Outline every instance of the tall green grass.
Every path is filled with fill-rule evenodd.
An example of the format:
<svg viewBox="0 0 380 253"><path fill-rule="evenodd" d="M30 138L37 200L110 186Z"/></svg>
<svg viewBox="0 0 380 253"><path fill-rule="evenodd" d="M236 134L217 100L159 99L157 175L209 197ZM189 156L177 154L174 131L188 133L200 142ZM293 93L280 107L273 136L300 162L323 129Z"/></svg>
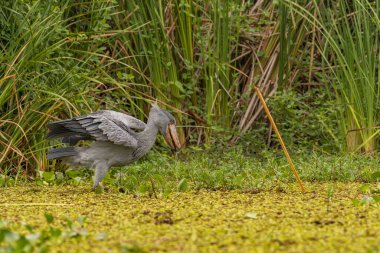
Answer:
<svg viewBox="0 0 380 253"><path fill-rule="evenodd" d="M340 136L333 136L337 143L341 143L343 148L349 151L373 152L379 148L380 97L380 1L357 0L351 1L340 0L336 2L329 2L323 3L312 1L317 11L315 15L296 2L284 0L285 4L309 22L315 24L323 39L318 46L322 56L323 62L326 67L324 79L328 91L333 90L337 99L337 110L339 110Z"/></svg>
<svg viewBox="0 0 380 253"><path fill-rule="evenodd" d="M94 1L83 4L64 1L57 3L53 1L6 1L2 1L0 12L1 31L0 44L0 150L0 171L5 172L19 171L33 172L37 169L46 169L48 164L44 158L48 144L45 139L45 124L49 121L56 120L58 115L69 117L97 109L100 89L96 88L101 82L99 76L105 72L106 66L100 66L101 59L107 56L103 54L102 45L104 41L100 35L109 28L106 24L105 17L110 17L108 1Z"/></svg>
<svg viewBox="0 0 380 253"><path fill-rule="evenodd" d="M146 96L154 97L180 111L189 111L193 115L199 115L195 119L212 125L215 123L230 127L231 119L230 114L231 108L228 103L233 97L231 88L233 81L230 67L232 51L237 45L237 38L239 34L235 32L239 26L236 16L238 8L236 1L218 0L207 2L191 0L181 1L119 1L119 14L114 20L116 26L121 30L124 25L140 27L134 32L123 34L118 39L125 49L120 48L127 56L125 61L136 69L134 82L143 84L144 89L137 88ZM182 115L178 112L177 117L182 125L192 124L192 120L182 119ZM204 104L205 110L201 108ZM182 132L182 141L184 137Z"/></svg>
<svg viewBox="0 0 380 253"><path fill-rule="evenodd" d="M47 168L45 153L48 144L44 139L46 122L65 117L70 117L101 108L109 108L119 110L127 110L143 120L149 108L147 102L158 99L164 107L168 107L176 112L179 125L215 124L210 120L228 125L228 99L229 85L232 81L229 68L232 28L229 24L231 10L238 8L232 1L205 3L198 1L178 1L174 3L166 1L124 1L93 0L89 1L1 1L0 68L0 163L2 172L19 170L27 172ZM213 80L211 98L206 101L202 96L207 94L205 87L206 79ZM190 136L189 128L180 131L182 143ZM196 120L185 117L184 111L194 116ZM212 105L210 110L203 110L202 105ZM209 39L210 43L203 45L204 39ZM227 36L227 44L220 39ZM210 69L215 68L216 74ZM206 37L204 32L210 33Z"/></svg>
<svg viewBox="0 0 380 253"><path fill-rule="evenodd" d="M325 57L333 55L338 66L337 70L333 69L333 73L335 77L333 81L337 84L335 88L339 103L344 105L341 115L341 133L345 135L347 148L351 151L356 151L373 152L378 146L377 141L380 133L380 129L376 128L380 121L380 9L380 5L379 1L356 0L351 3L339 0L339 12L325 12L325 20L334 20L330 25L329 30L338 47L329 47L325 46L324 51Z"/></svg>

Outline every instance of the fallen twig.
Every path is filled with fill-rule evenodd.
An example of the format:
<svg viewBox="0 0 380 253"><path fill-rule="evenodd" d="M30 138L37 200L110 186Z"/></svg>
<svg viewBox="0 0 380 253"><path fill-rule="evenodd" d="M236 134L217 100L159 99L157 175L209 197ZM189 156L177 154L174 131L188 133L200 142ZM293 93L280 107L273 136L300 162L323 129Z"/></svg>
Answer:
<svg viewBox="0 0 380 253"><path fill-rule="evenodd" d="M263 107L272 126L272 127L276 134L278 138L286 157L292 169L296 179L300 187L302 192L305 193L305 190L301 180L297 172L290 156L288 152L277 127L274 121L263 97L259 88L257 87L255 87L255 91Z"/></svg>

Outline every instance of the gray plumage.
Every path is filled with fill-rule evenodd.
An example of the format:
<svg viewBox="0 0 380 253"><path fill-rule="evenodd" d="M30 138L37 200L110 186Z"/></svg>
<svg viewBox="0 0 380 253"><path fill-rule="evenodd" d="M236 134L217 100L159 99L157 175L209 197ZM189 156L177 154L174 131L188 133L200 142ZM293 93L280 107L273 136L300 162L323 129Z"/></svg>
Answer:
<svg viewBox="0 0 380 253"><path fill-rule="evenodd" d="M81 116L66 120L48 123L47 127L49 131L46 138L61 138L61 142L71 145L72 147L58 148L49 150L47 154L47 159L59 159L70 165L87 167L95 169L95 178L93 188L96 188L99 183L103 178L110 167L117 166L125 166L137 160L146 154L151 149L155 142L158 131L165 135L169 124L175 124L175 119L170 113L161 109L155 103L150 110L147 124L131 116L118 112L107 110L98 111L85 116ZM91 146L79 147L74 147L80 140L90 140L94 141Z"/></svg>

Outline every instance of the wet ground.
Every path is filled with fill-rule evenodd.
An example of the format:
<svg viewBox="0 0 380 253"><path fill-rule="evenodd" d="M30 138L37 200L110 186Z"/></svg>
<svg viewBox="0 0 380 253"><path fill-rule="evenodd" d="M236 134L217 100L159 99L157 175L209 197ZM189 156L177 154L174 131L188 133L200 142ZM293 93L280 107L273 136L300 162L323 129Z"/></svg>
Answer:
<svg viewBox="0 0 380 253"><path fill-rule="evenodd" d="M307 183L307 194L301 194L296 185L278 188L263 192L221 191L191 191L183 193L173 193L168 197L150 197L108 192L97 194L89 191L88 187L60 186L31 186L0 188L0 220L8 220L13 230L23 230L22 224L31 224L37 229L47 226L44 214L50 213L56 218L52 226L61 227L66 218L75 219L80 216L87 216L83 227L87 234L77 239L58 240L50 242L51 251L64 252L119 252L124 246L124 252L376 252L380 251L380 208L378 204L356 207L352 204L352 199L357 197L360 184L353 183L315 184Z"/></svg>

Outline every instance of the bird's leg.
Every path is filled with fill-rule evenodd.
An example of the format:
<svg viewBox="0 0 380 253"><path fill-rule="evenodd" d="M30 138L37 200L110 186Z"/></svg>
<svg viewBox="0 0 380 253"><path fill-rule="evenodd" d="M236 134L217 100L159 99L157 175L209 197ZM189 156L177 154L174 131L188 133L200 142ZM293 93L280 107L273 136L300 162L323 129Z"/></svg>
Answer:
<svg viewBox="0 0 380 253"><path fill-rule="evenodd" d="M95 176L94 183L92 189L93 191L97 187L104 177L109 168L108 164L104 162L97 162L95 166Z"/></svg>

